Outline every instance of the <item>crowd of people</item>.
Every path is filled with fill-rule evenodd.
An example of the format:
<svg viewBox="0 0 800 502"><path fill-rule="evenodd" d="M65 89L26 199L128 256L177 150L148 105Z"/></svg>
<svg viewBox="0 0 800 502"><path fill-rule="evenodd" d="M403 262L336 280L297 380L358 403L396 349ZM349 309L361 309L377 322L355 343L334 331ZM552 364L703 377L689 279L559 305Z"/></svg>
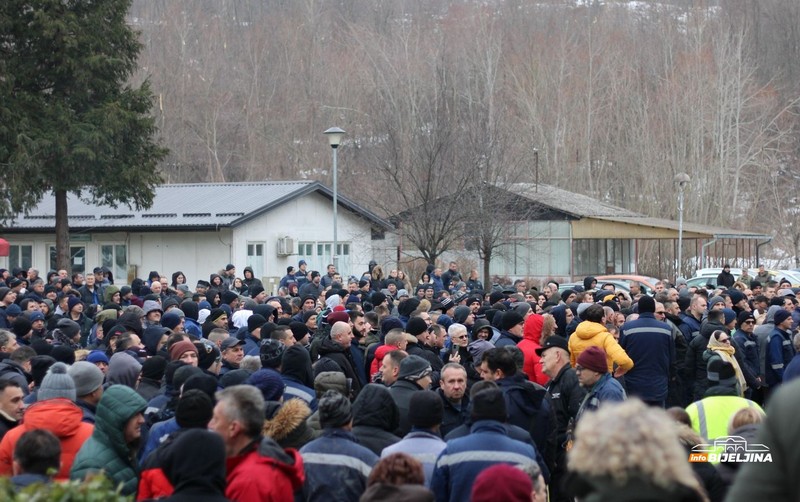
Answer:
<svg viewBox="0 0 800 502"><path fill-rule="evenodd" d="M688 287L685 280L659 281L650 295L633 286L628 292L586 276L582 286L565 289L552 281L535 288L523 280L485 290L473 269L464 281L455 261L444 271L431 265L414 283L396 269L386 276L374 261L361 276L343 279L331 264L323 276L301 260L282 280L276 294L267 291L248 266L240 278L233 263L190 287L184 273L151 274L119 288L108 270L98 267L85 276L56 270L40 278L37 270L0 270L0 473L20 489L103 474L135 500L430 500L443 501L698 500L753 500L763 493L795 498L800 491L789 477L794 456L786 454L795 435L789 410L800 398L800 384L787 383L800 375L800 314L792 285L768 276L727 278L717 287ZM697 447L731 435L772 449L771 462L689 462Z"/></svg>

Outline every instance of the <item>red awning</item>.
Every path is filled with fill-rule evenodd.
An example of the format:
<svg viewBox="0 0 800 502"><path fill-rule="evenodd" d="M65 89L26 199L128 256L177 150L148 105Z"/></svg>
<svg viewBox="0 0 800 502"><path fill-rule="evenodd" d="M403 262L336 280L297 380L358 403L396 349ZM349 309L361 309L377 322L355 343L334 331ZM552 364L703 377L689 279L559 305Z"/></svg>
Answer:
<svg viewBox="0 0 800 502"><path fill-rule="evenodd" d="M4 239L0 238L0 257L8 257L10 253L10 246L8 241Z"/></svg>

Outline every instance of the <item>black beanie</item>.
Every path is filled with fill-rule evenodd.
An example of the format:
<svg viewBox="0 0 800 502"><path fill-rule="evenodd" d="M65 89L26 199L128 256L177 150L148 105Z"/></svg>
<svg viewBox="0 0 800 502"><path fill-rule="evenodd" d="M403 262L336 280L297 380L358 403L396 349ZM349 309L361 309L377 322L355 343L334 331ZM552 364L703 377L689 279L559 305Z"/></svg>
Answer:
<svg viewBox="0 0 800 502"><path fill-rule="evenodd" d="M426 332L428 328L426 321L419 317L415 317L408 320L406 327L406 332L410 333L411 335L416 336L420 335Z"/></svg>
<svg viewBox="0 0 800 502"><path fill-rule="evenodd" d="M294 337L297 342L301 340L310 332L304 322L293 321L289 325Z"/></svg>
<svg viewBox="0 0 800 502"><path fill-rule="evenodd" d="M400 303L398 307L398 314L405 317L409 316L418 308L420 304L420 300L414 297L406 299Z"/></svg>
<svg viewBox="0 0 800 502"><path fill-rule="evenodd" d="M252 333L255 330L262 327L267 321L265 317L259 314L252 314L247 321L247 327L248 331Z"/></svg>
<svg viewBox="0 0 800 502"><path fill-rule="evenodd" d="M210 374L206 373L196 373L189 377L182 386L182 394L190 390L199 390L205 393L209 398L213 399L218 386L216 378Z"/></svg>
<svg viewBox="0 0 800 502"><path fill-rule="evenodd" d="M152 380L161 381L164 375L167 365L167 360L160 356L155 356L147 359L142 365L141 374L142 378L147 378Z"/></svg>
<svg viewBox="0 0 800 502"><path fill-rule="evenodd" d="M433 391L425 390L412 393L410 403L408 417L409 423L413 426L427 429L441 424L443 419L443 403L441 398Z"/></svg>
<svg viewBox="0 0 800 502"><path fill-rule="evenodd" d="M502 422L507 422L507 412L506 405L503 393L500 389L487 389L479 392L472 398L472 408L471 417L473 422L480 420L494 420Z"/></svg>
<svg viewBox="0 0 800 502"><path fill-rule="evenodd" d="M229 291L224 291L221 296L221 304L223 304L230 305L231 303L239 298L238 294L236 292L228 290Z"/></svg>
<svg viewBox="0 0 800 502"><path fill-rule="evenodd" d="M197 303L190 299L186 299L180 304L180 308L184 313L185 317L193 320L197 321L199 313L199 307Z"/></svg>
<svg viewBox="0 0 800 502"><path fill-rule="evenodd" d="M51 349L50 355L58 362L62 362L68 365L68 366L74 364L76 359L74 351L69 347L65 345L56 345Z"/></svg>
<svg viewBox="0 0 800 502"><path fill-rule="evenodd" d="M386 295L378 291L372 293L371 298L371 303L375 306L379 305L385 302L387 298Z"/></svg>
<svg viewBox="0 0 800 502"><path fill-rule="evenodd" d="M214 404L206 392L198 389L190 389L182 394L177 404L175 412L175 419L177 424L183 429L192 428L199 428L206 429L212 417Z"/></svg>
<svg viewBox="0 0 800 502"><path fill-rule="evenodd" d="M638 313L654 313L656 309L656 304L655 300L651 297L644 294L638 301Z"/></svg>
<svg viewBox="0 0 800 502"><path fill-rule="evenodd" d="M14 321L12 327L13 332L17 338L22 338L30 332L32 328L32 324L30 320L23 316L18 316Z"/></svg>
<svg viewBox="0 0 800 502"><path fill-rule="evenodd" d="M37 355L30 359L31 373L35 386L40 386L42 381L50 367L56 362L56 359L48 355Z"/></svg>

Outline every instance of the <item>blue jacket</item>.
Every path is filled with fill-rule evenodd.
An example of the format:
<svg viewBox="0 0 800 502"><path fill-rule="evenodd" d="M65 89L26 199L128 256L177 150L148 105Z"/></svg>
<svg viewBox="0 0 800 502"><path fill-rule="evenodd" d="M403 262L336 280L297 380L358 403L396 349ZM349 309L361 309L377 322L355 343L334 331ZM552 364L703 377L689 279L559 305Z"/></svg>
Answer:
<svg viewBox="0 0 800 502"><path fill-rule="evenodd" d="M785 367L790 362L794 355L794 351L789 334L775 327L769 337L765 364L766 368L765 374L766 384L771 387L778 385L783 381L783 375Z"/></svg>
<svg viewBox="0 0 800 502"><path fill-rule="evenodd" d="M186 317L184 320L184 331L189 334L193 335L199 338L202 338L202 329L198 323L193 319Z"/></svg>
<svg viewBox="0 0 800 502"><path fill-rule="evenodd" d="M686 313L681 313L679 316L682 322L679 329L684 336L688 344L701 329L701 322L691 315Z"/></svg>
<svg viewBox="0 0 800 502"><path fill-rule="evenodd" d="M282 375L281 376L285 386L283 398L284 402L292 398L298 398L306 402L309 406L312 412L316 412L318 404L315 391L290 376Z"/></svg>
<svg viewBox="0 0 800 502"><path fill-rule="evenodd" d="M800 354L796 353L789 364L785 367L783 375L783 382L788 382L797 378L800 377Z"/></svg>
<svg viewBox="0 0 800 502"><path fill-rule="evenodd" d="M738 329L734 334L733 337L738 347L740 347L744 361L754 375L760 375L760 369L759 350L757 338L754 334L750 335Z"/></svg>
<svg viewBox="0 0 800 502"><path fill-rule="evenodd" d="M520 337L517 337L509 332L501 329L500 336L495 343L495 347L515 346L524 338Z"/></svg>
<svg viewBox="0 0 800 502"><path fill-rule="evenodd" d="M502 423L492 420L482 420L474 423L468 436L449 441L436 462L431 481L431 488L438 502L452 501L459 502L470 500L472 485L479 474L488 467L502 463L518 465L535 464L536 453L533 447L508 437L506 428Z"/></svg>
<svg viewBox="0 0 800 502"><path fill-rule="evenodd" d="M356 439L351 433L341 429L326 428L321 437L303 446L300 450L305 468L306 477L303 489L303 499L308 502L333 500L344 502L357 502L365 490L367 479L378 458L374 453L358 444Z"/></svg>
<svg viewBox="0 0 800 502"><path fill-rule="evenodd" d="M260 354L260 344L261 340L257 339L251 335L249 330L244 337L245 343L243 347L243 351L245 356L252 356L250 355L259 356Z"/></svg>
<svg viewBox="0 0 800 502"><path fill-rule="evenodd" d="M620 383L616 380L607 372L600 379L588 392L583 401L577 415L576 421L577 423L585 412L598 409L603 402L615 402L624 401L627 397L625 392Z"/></svg>
<svg viewBox="0 0 800 502"><path fill-rule="evenodd" d="M154 424L149 432L145 446L140 457L140 465L143 465L149 455L171 434L180 429L175 418L174 417L167 420Z"/></svg>
<svg viewBox="0 0 800 502"><path fill-rule="evenodd" d="M350 349L354 363L354 371L362 386L363 386L370 382L367 380L365 360L365 354L359 344L358 340L354 337L351 343Z"/></svg>
<svg viewBox="0 0 800 502"><path fill-rule="evenodd" d="M634 367L625 374L625 383L628 393L637 396L646 401L665 401L667 397L670 375L675 369L675 346L672 339L672 331L668 324L656 319L653 313L646 312L640 314L639 319L624 323L620 331L619 343L634 363Z"/></svg>

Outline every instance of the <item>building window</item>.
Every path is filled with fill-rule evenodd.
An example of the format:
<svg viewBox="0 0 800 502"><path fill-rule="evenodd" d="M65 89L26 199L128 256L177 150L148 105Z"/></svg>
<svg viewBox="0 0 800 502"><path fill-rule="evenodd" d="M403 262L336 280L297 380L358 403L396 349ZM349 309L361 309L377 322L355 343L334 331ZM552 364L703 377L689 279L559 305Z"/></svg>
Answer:
<svg viewBox="0 0 800 502"><path fill-rule="evenodd" d="M569 242L570 230L568 221L527 221L509 223L503 245L495 253L490 266L491 275L506 277L541 277L568 276L570 272L570 264L571 256Z"/></svg>
<svg viewBox="0 0 800 502"><path fill-rule="evenodd" d="M298 260L305 260L308 265L307 270L317 270L322 274L326 273L326 269L327 265L333 263L333 258L332 254L333 242L299 242L299 256ZM337 242L338 256L338 264L337 271L345 278L350 272L350 243L342 242Z"/></svg>
<svg viewBox="0 0 800 502"><path fill-rule="evenodd" d="M32 267L32 256L33 246L26 244L11 244L9 251L9 269L18 268L26 270Z"/></svg>
<svg viewBox="0 0 800 502"><path fill-rule="evenodd" d="M101 266L106 268L111 271L115 282L127 283L128 262L127 255L127 246L124 244L100 244Z"/></svg>
<svg viewBox="0 0 800 502"><path fill-rule="evenodd" d="M248 242L247 247L247 266L251 267L255 278L263 277L265 264L264 261L264 252L265 242Z"/></svg>
<svg viewBox="0 0 800 502"><path fill-rule="evenodd" d="M85 246L81 246L69 245L70 267L73 273L78 273L85 274L86 268L85 260L86 254L86 250ZM57 263L56 256L56 245L49 245L49 270L58 270L56 263Z"/></svg>
<svg viewBox="0 0 800 502"><path fill-rule="evenodd" d="M634 242L630 239L576 239L574 243L575 261L575 269L574 274L577 276L611 274L622 274L631 273L634 268L633 258L634 254Z"/></svg>

